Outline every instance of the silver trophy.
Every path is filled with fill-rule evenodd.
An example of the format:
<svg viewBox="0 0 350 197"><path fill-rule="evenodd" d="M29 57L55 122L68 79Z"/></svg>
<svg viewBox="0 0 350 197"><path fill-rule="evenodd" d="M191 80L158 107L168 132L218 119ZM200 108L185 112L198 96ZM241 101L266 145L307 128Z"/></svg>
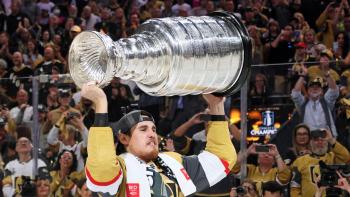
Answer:
<svg viewBox="0 0 350 197"><path fill-rule="evenodd" d="M241 22L231 13L223 12L214 12L210 16L192 17L174 17L148 20L139 27L134 35L128 38L124 38L114 42L109 36L96 32L81 32L72 42L69 52L69 67L71 76L78 86L90 81L96 81L100 87L106 87L113 77L119 77L123 79L135 81L141 90L151 95L162 96L215 93L219 95L228 95L238 91L250 73L251 53L251 43L247 31Z"/></svg>

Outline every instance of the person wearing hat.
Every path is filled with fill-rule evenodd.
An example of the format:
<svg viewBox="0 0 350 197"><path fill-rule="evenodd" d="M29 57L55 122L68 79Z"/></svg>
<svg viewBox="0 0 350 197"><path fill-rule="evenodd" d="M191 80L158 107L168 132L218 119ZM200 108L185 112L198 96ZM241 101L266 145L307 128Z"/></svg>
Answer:
<svg viewBox="0 0 350 197"><path fill-rule="evenodd" d="M34 162L31 154L33 146L31 139L31 128L24 126L20 126L16 129L18 136L15 149L18 155L18 158L11 161L5 166L5 172L7 169L7 175L2 181L3 187L2 189L4 196L11 196L15 193L16 181L17 178L23 176L29 177L34 180L33 169ZM43 167L47 165L40 159L38 159L38 167Z"/></svg>
<svg viewBox="0 0 350 197"><path fill-rule="evenodd" d="M112 128L108 127L107 100L105 93L93 82L82 85L82 96L92 101L96 108L95 120L94 127L90 128L88 140L88 156L86 165L87 185L90 190L94 192L100 192L115 196L140 196L144 197L159 196L175 197L192 195L215 184L222 179L226 177L236 160L236 152L230 140L227 121L225 120L224 105L224 98L211 95L203 95L209 106L209 112L211 120L209 121L206 150L196 156L182 156L174 152L162 153L159 152L159 146L154 119L148 112L140 110L132 111L121 118L117 123L112 125L114 130L117 134L119 143L122 145L126 152L120 152L116 155L114 144Z"/></svg>
<svg viewBox="0 0 350 197"><path fill-rule="evenodd" d="M346 164L350 162L350 154L346 147L339 143L330 131L322 128L323 129L316 129L310 131L310 141L311 153L300 157L295 160L290 168L295 170L296 174L293 178L291 184L291 190L290 197L305 196L314 196L317 189L316 182L316 177L320 175L319 165L319 161L322 161L328 165L335 164Z"/></svg>
<svg viewBox="0 0 350 197"><path fill-rule="evenodd" d="M323 128L329 128L334 136L338 135L335 125L335 121L332 112L334 108L335 103L339 95L339 90L335 82L328 71L324 71L322 77L315 78L308 81L307 88L307 95L303 95L301 91L304 86L305 79L308 73L308 69L302 66L302 70L300 73L299 78L294 87L292 91L291 96L296 108L301 122L309 126L311 130ZM322 89L324 88L323 78L325 78L328 85L326 92Z"/></svg>
<svg viewBox="0 0 350 197"><path fill-rule="evenodd" d="M70 32L70 38L73 40L75 37L76 36L82 31L80 27L81 26L75 25L71 27Z"/></svg>
<svg viewBox="0 0 350 197"><path fill-rule="evenodd" d="M331 61L335 60L334 59L334 57L332 51L328 49L323 49L320 54L319 65L310 66L308 69L308 78L309 76L310 80L313 80L319 76L322 76L325 81L326 79L324 73L330 72L329 73L329 74L334 81L338 82L340 81L340 77L338 73L333 69L331 67Z"/></svg>
<svg viewBox="0 0 350 197"><path fill-rule="evenodd" d="M59 107L56 109L52 110L48 112L48 117L47 122L48 126L46 127L45 128L49 129L43 132L48 133L50 129L54 126L61 117L64 116L64 113L72 112L80 114L79 110L76 109L70 106L71 98L72 100L71 91L68 89L59 89L58 92L58 99Z"/></svg>

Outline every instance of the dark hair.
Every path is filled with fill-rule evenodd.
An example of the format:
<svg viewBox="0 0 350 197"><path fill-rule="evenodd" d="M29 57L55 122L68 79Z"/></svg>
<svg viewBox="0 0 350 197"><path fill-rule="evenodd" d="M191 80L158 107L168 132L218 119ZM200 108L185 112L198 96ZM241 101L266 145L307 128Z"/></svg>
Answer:
<svg viewBox="0 0 350 197"><path fill-rule="evenodd" d="M269 182L262 183L262 194L264 195L266 191L268 191L272 193L276 193L277 192L282 193L283 189L283 188L280 184L275 181L267 181Z"/></svg>
<svg viewBox="0 0 350 197"><path fill-rule="evenodd" d="M58 171L59 169L60 171L60 162L59 162L62 156L65 152L67 152L71 153L73 158L72 163L72 165L69 171L69 173L73 173L72 172L77 170L77 164L78 166L77 158L75 154L72 150L70 150L64 149L66 150L62 150L57 157L57 159L54 164L52 168L52 170Z"/></svg>
<svg viewBox="0 0 350 197"><path fill-rule="evenodd" d="M344 38L344 44L342 52L341 57L344 58L346 57L349 51L349 47L350 41L349 37L346 32L342 31L338 32L335 36L335 40L337 40L337 37L341 34L343 34Z"/></svg>

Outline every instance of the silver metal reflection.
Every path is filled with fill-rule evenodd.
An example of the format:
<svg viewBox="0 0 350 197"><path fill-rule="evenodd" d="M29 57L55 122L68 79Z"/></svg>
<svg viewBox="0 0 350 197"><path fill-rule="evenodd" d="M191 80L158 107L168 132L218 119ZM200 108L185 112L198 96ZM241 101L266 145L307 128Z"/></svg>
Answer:
<svg viewBox="0 0 350 197"><path fill-rule="evenodd" d="M114 76L135 81L140 88L148 94L162 96L215 93L220 94L231 94L239 89L249 74L251 46L247 32L243 25L232 15L228 13L216 12L210 16L194 17L177 17L148 20L140 26L135 34L128 38L123 39L113 42L109 36L96 32L82 32L74 39L69 52L69 67L71 76L78 86L93 80L98 82L99 86L106 86Z"/></svg>

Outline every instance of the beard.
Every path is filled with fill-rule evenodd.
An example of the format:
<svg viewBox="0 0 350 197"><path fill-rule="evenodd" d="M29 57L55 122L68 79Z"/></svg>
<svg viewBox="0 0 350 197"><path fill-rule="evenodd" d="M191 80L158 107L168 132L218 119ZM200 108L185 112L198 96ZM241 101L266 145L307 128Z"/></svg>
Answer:
<svg viewBox="0 0 350 197"><path fill-rule="evenodd" d="M319 156L326 154L328 150L328 147L327 146L320 148L317 147L311 143L311 147L312 153L313 153Z"/></svg>
<svg viewBox="0 0 350 197"><path fill-rule="evenodd" d="M145 154L139 156L139 158L146 162L152 161L153 160L157 158L159 153L159 149L157 148L158 149L153 149L152 151Z"/></svg>

